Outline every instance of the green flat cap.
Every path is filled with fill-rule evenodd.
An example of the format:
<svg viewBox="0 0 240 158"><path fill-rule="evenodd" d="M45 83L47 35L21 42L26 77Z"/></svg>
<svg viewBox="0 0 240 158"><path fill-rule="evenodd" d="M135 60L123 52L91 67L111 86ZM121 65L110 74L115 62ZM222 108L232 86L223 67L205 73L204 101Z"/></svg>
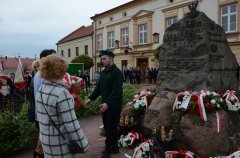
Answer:
<svg viewBox="0 0 240 158"><path fill-rule="evenodd" d="M112 51L108 50L101 50L99 54L99 58L100 57L104 55L111 56L109 57L114 57L114 55Z"/></svg>

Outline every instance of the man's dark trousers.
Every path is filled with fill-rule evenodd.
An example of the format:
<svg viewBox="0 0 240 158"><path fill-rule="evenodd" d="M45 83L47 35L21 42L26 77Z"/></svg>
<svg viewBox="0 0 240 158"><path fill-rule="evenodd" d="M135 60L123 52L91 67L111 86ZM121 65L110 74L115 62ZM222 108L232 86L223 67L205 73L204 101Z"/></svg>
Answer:
<svg viewBox="0 0 240 158"><path fill-rule="evenodd" d="M108 152L112 153L116 152L117 149L118 151L118 128L120 116L120 112L122 111L118 110L108 109L107 111L102 114L102 116L104 127L106 134L106 138L105 142L106 146L106 150L108 150Z"/></svg>

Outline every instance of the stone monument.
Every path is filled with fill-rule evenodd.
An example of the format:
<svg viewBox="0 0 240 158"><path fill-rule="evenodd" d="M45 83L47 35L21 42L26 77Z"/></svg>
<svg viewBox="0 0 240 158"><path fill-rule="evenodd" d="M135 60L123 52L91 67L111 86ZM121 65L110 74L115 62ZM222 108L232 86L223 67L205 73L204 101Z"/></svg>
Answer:
<svg viewBox="0 0 240 158"><path fill-rule="evenodd" d="M186 149L193 150L200 156L204 156L209 155L214 152L218 154L223 155L227 153L231 147L231 142L229 138L228 125L229 127L228 115L225 111L221 112L222 124L222 130L218 133L216 130L216 116L209 116L209 122L207 123L194 124L191 120L192 116L188 114L183 116L181 113L171 111L177 93L185 91L189 89L196 91L205 90L222 92L229 89L234 90L238 90L238 83L236 75L236 67L238 64L235 56L232 52L228 44L223 28L207 17L204 13L196 11L197 3L193 4L188 6L191 11L189 15L167 28L163 38L162 50L160 56L160 72L159 70L156 86L156 90L158 94L154 99L148 110L145 114L143 122L143 127L145 134L149 135L151 130L154 128L166 127L167 128L175 128L176 143L174 144L175 150Z"/></svg>

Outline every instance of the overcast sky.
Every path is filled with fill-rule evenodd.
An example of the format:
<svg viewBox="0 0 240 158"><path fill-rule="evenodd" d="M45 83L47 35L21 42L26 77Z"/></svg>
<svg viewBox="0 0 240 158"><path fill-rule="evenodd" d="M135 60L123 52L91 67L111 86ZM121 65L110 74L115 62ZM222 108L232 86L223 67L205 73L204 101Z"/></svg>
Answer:
<svg viewBox="0 0 240 158"><path fill-rule="evenodd" d="M97 0L29 0L0 0L0 55L5 56L14 57L19 55L23 57L35 57L35 53L38 58L41 50L48 48L52 48L56 50L56 43L62 38L83 25L87 26L91 25L91 21L90 17L94 16L97 13L101 13L112 8L131 1L132 0L103 0L105 1Z"/></svg>

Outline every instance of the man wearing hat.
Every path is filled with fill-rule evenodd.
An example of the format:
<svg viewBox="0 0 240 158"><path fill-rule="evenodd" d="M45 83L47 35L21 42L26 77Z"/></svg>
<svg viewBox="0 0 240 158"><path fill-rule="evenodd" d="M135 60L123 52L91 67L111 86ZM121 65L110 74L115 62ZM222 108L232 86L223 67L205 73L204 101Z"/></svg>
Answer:
<svg viewBox="0 0 240 158"><path fill-rule="evenodd" d="M113 64L114 55L112 51L106 50L102 50L99 54L102 63L105 68L102 72L101 71L100 77L93 92L89 97L89 98L86 102L86 107L88 108L93 100L95 100L100 94L102 97L102 99L100 107L100 113L102 113L102 117L104 128L106 133L106 137L105 144L106 145L105 149L102 153L102 158L109 158L111 154L115 153L119 153L118 142L118 133L117 129L119 124L120 115L122 106L122 97L123 89L122 91L123 79L123 75L119 68L118 69L114 63Z"/></svg>

